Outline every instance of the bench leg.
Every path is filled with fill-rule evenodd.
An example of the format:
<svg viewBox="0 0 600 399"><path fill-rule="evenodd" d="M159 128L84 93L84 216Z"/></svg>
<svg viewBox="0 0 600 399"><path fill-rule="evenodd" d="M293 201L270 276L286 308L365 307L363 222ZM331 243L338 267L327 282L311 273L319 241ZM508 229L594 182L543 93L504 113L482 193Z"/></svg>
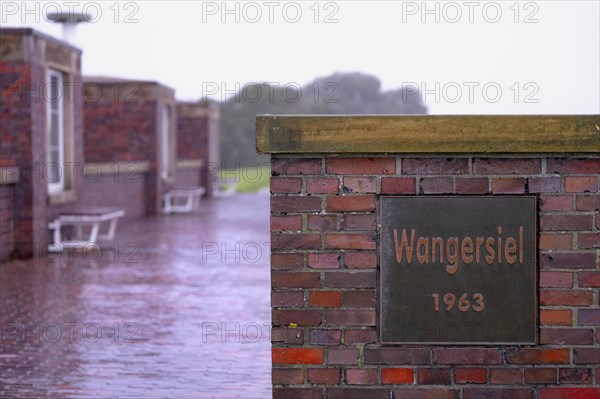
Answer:
<svg viewBox="0 0 600 399"><path fill-rule="evenodd" d="M49 227L54 230L53 233L53 237L54 243L48 245L47 251L51 252L61 252L63 249L63 244L61 234L61 227L60 223L54 222L56 223L52 223Z"/></svg>
<svg viewBox="0 0 600 399"><path fill-rule="evenodd" d="M110 222L109 227L107 233L103 234L98 234L98 238L99 240L108 241L113 240L116 231L118 220L118 218L114 218L110 220Z"/></svg>
<svg viewBox="0 0 600 399"><path fill-rule="evenodd" d="M163 213L166 214L172 213L171 212L171 196L167 194L164 197Z"/></svg>
<svg viewBox="0 0 600 399"><path fill-rule="evenodd" d="M194 209L198 208L200 204L201 194L194 193L185 193L165 194L163 198L164 198L164 203L162 211L164 214L175 213L186 213L190 212Z"/></svg>
<svg viewBox="0 0 600 399"><path fill-rule="evenodd" d="M186 203L183 209L185 212L189 212L192 210L194 202L194 196L192 195L188 195L186 199Z"/></svg>
<svg viewBox="0 0 600 399"><path fill-rule="evenodd" d="M95 244L98 238L98 236L100 224L99 222L95 222L92 226L91 233L90 231L89 243Z"/></svg>

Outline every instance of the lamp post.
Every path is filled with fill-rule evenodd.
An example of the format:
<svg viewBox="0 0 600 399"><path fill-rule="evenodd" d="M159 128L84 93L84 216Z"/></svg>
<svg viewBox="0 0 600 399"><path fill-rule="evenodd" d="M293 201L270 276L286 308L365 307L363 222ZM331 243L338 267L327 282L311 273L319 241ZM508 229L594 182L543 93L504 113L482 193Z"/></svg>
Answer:
<svg viewBox="0 0 600 399"><path fill-rule="evenodd" d="M70 12L66 13L60 12L53 13L47 13L47 19L54 22L62 24L63 40L64 40L71 44L74 44L76 24L83 22L88 22L93 18L90 15L82 12Z"/></svg>

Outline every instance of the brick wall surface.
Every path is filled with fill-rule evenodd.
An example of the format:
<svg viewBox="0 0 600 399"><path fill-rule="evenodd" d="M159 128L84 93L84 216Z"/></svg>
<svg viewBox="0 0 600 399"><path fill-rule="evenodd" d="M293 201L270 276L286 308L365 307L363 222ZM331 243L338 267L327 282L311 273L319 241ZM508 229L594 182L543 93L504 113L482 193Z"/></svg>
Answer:
<svg viewBox="0 0 600 399"><path fill-rule="evenodd" d="M15 184L0 184L0 262L7 261L14 249L15 206L14 197L14 192Z"/></svg>
<svg viewBox="0 0 600 399"><path fill-rule="evenodd" d="M208 160L208 125L209 121L207 115L198 116L182 114L180 113L177 119L177 155L178 159L197 159Z"/></svg>
<svg viewBox="0 0 600 399"><path fill-rule="evenodd" d="M156 120L156 102L151 100L145 101L138 99L134 101L118 101L90 98L84 102L84 113L85 161L102 163L117 161L142 161L149 160L156 162L157 131Z"/></svg>
<svg viewBox="0 0 600 399"><path fill-rule="evenodd" d="M213 103L193 103L179 102L177 108L177 160L202 160L203 164L200 170L195 172L200 174L198 183L194 184L205 187L207 197L212 195L214 180L218 177L219 147L218 111ZM176 185L192 185L186 182L192 182L190 172L177 170Z"/></svg>
<svg viewBox="0 0 600 399"><path fill-rule="evenodd" d="M600 276L600 158L392 157L274 157L272 161L271 198L273 388L274 398L335 399L369 398L504 399L600 399L600 317L599 298ZM461 195L532 194L538 196L539 256L539 343L532 346L380 345L376 329L378 270L377 200L380 195L439 195Z"/></svg>
<svg viewBox="0 0 600 399"><path fill-rule="evenodd" d="M2 96L0 103L0 118L2 122L2 139L1 143L2 159L6 161L11 160L15 164L22 159L31 159L31 153L30 144L31 136L22 133L31 131L31 103L37 101L41 101L38 95L38 91L33 88L31 63L23 61L0 61L0 88Z"/></svg>
<svg viewBox="0 0 600 399"><path fill-rule="evenodd" d="M210 183L205 177L208 159L209 159L209 149L208 145L209 137L208 125L209 121L207 116L201 117L179 113L177 120L177 156L178 160L202 160L205 164L200 170L196 169L185 169L177 168L176 175L175 186L202 186L206 188ZM212 189L212 183L210 188Z"/></svg>
<svg viewBox="0 0 600 399"><path fill-rule="evenodd" d="M116 174L104 174L92 177L86 177L83 183L79 202L91 206L98 206L117 207L123 209L126 213L123 219L128 220L143 217L145 213L144 205L145 181L145 173Z"/></svg>
<svg viewBox="0 0 600 399"><path fill-rule="evenodd" d="M165 189L158 169L160 151L158 137L160 122L160 107L163 103L158 100L158 85L152 84L113 81L101 83L87 82L85 86L85 99L83 108L84 118L84 155L86 163L103 163L135 161L149 161L149 171L143 175L145 192L142 202L135 205L145 208L145 215L156 215L160 209L161 194ZM86 185L94 190L97 186Z"/></svg>
<svg viewBox="0 0 600 399"><path fill-rule="evenodd" d="M0 153L3 164L20 166L24 169L32 169L32 138L30 134L32 122L32 116L31 112L32 102L36 101L35 90L33 96L25 93L24 88L32 89L32 68L31 63L23 61L0 61L0 77L2 100L0 104L0 118L2 125L0 147ZM13 209L11 219L14 226L9 230L5 225L1 230L6 231L2 236L2 245L8 248L10 243L10 253L15 249L14 241L21 237L21 241L31 236L33 228L32 211L28 205L20 209ZM32 175L21 176L21 184L11 187L13 202L17 191L23 204L31 204L33 193L30 182ZM9 187L1 185L3 199L2 212L6 214L8 210L8 193Z"/></svg>
<svg viewBox="0 0 600 399"><path fill-rule="evenodd" d="M203 186L201 179L201 169L189 168L177 168L176 170L174 187L192 187Z"/></svg>
<svg viewBox="0 0 600 399"><path fill-rule="evenodd" d="M2 122L1 140L2 160L12 162L20 168L20 181L14 186L15 203L24 205L16 208L14 229L15 255L21 257L32 256L34 244L41 242L46 226L45 214L46 210L46 183L39 173L45 164L46 158L44 142L46 103L43 98L41 89L45 83L45 66L35 61L16 61L0 62L0 82L2 86L2 101L0 101L0 118Z"/></svg>
<svg viewBox="0 0 600 399"><path fill-rule="evenodd" d="M74 88L72 97L64 87L62 93L65 106L65 116L68 121L66 129L72 129L72 140L66 143L65 158L82 167L83 163L82 140L83 119L81 111L82 107L80 51L62 42L29 29L3 29L0 33L0 47L4 58L0 63L0 117L2 124L0 131L0 162L11 162L19 168L20 179L14 186L14 201L16 205L14 215L14 255L18 257L30 257L37 248L43 247L48 241L48 215L55 211L55 205L49 205L49 199L46 175L47 166L46 139L46 116L48 100L48 94L46 74L48 68L55 68L64 72L66 87ZM82 175L74 170L74 180L68 183L68 188L75 192L79 189Z"/></svg>

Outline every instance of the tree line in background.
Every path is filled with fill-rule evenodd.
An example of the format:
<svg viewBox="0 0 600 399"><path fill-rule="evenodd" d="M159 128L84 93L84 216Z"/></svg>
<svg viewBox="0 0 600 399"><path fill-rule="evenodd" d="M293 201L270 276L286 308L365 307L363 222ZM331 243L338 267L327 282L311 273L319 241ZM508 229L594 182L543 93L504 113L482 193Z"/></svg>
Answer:
<svg viewBox="0 0 600 399"><path fill-rule="evenodd" d="M255 83L241 86L237 94L220 103L221 161L222 168L232 169L255 163L260 165L268 162L269 156L257 154L255 150L255 116L263 114L427 114L427 108L421 100L420 94L401 88L382 92L380 80L373 76L360 73L336 73L330 76L319 78L303 86L291 83L283 85L275 83Z"/></svg>

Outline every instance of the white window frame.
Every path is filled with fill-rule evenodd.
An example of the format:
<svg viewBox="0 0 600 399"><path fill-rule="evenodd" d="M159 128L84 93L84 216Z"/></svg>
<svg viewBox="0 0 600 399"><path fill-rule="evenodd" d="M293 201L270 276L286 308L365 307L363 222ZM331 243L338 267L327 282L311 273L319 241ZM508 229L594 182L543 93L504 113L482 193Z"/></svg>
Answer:
<svg viewBox="0 0 600 399"><path fill-rule="evenodd" d="M57 182L51 182L48 176L48 193L55 193L64 191L65 185L64 161L65 157L65 126L64 103L64 82L63 73L54 69L48 69L48 75L46 92L47 110L46 114L47 124L47 158L48 164L45 169L46 173L55 166L49 165L52 161L51 156L52 151L58 150L58 168L59 178ZM58 144L54 146L51 143L52 131L52 116L55 111L59 119L58 128ZM50 97L50 87L53 78L56 78L58 86L58 98L54 102Z"/></svg>
<svg viewBox="0 0 600 399"><path fill-rule="evenodd" d="M161 177L165 180L169 178L170 174L170 110L169 105L162 105L161 141Z"/></svg>

